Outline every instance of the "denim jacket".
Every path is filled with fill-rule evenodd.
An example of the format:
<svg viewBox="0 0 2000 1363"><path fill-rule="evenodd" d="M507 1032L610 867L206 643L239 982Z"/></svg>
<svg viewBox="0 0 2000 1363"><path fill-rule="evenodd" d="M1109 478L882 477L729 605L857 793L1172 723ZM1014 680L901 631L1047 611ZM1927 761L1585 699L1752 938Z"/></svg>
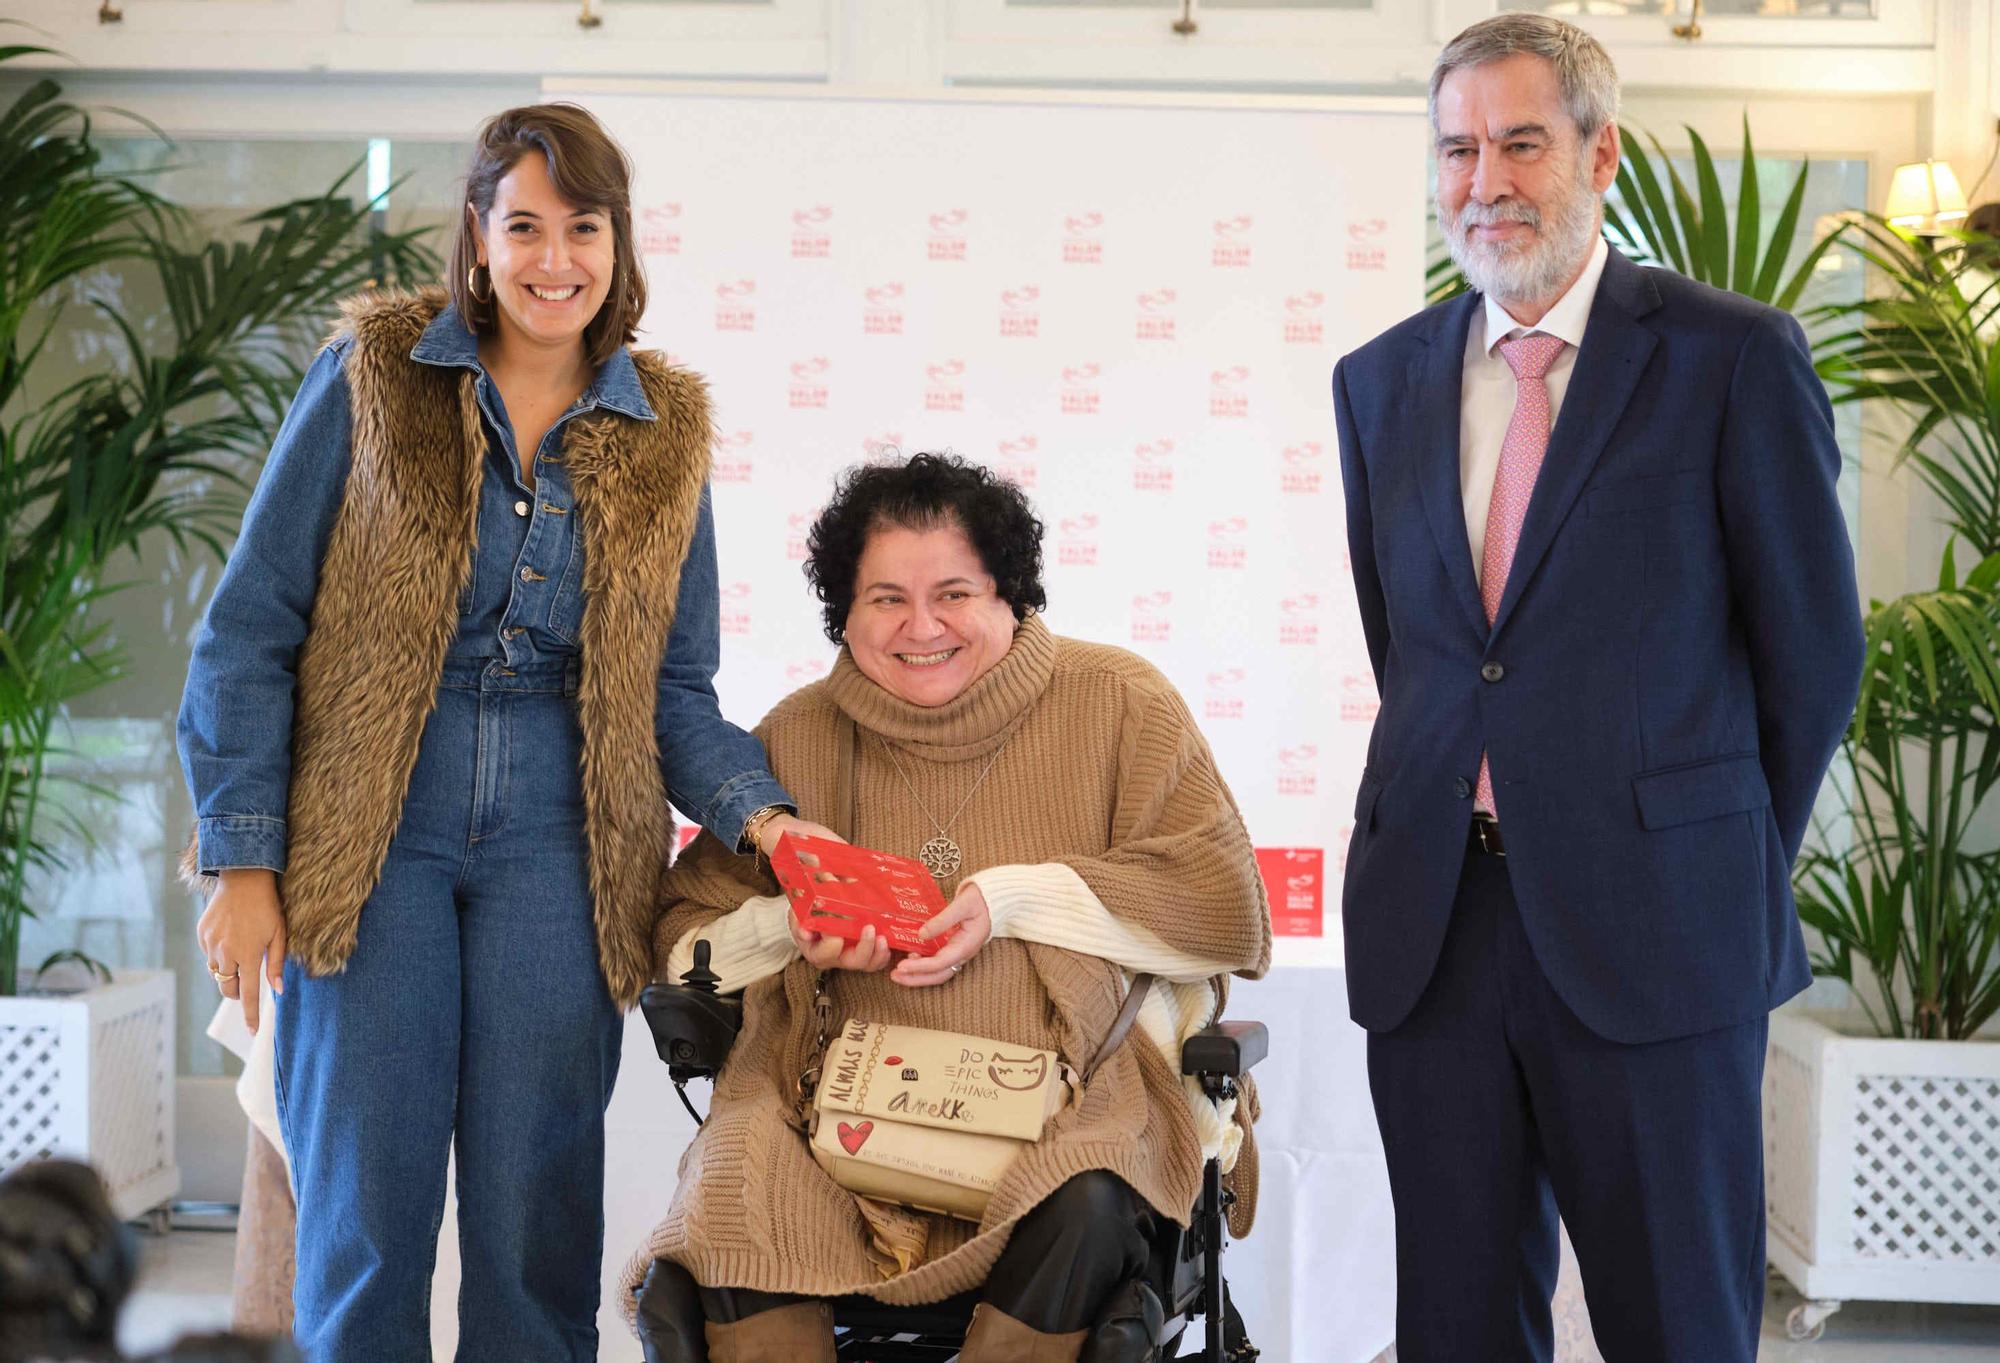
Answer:
<svg viewBox="0 0 2000 1363"><path fill-rule="evenodd" d="M285 866L295 663L309 627L321 562L345 492L351 420L343 341L317 356L285 419L246 512L241 533L197 634L178 723L179 750L196 809L200 870ZM548 430L535 454L533 490L523 482L514 437L503 402L478 357L477 341L449 307L429 326L410 357L420 363L473 370L487 441L473 569L448 659L500 661L514 668L576 655L583 610L583 547L571 514L573 499L560 457L564 427L573 418L601 407L641 420L656 420L623 347L602 365L588 391ZM733 847L749 814L769 804L796 805L771 775L759 740L722 718L712 679L720 663L718 578L711 501L705 489L680 584L677 611L659 675L655 724L665 788L672 805Z"/></svg>

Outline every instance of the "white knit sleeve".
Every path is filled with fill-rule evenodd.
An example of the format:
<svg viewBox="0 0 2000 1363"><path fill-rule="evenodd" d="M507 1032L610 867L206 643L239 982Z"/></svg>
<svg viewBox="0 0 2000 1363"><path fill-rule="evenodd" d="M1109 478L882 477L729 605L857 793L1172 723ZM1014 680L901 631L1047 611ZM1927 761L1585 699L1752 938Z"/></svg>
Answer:
<svg viewBox="0 0 2000 1363"><path fill-rule="evenodd" d="M692 967L696 940L707 940L711 947L709 969L719 977L718 992L724 994L738 993L756 981L782 971L798 954L787 924L790 911L787 899L780 895L750 898L736 909L704 925L689 930L675 944L668 959L668 978L675 982Z"/></svg>
<svg viewBox="0 0 2000 1363"><path fill-rule="evenodd" d="M1235 963L1204 959L1171 946L1148 929L1114 915L1074 869L1062 863L989 867L965 878L980 889L990 911L994 936L1039 942L1104 958L1131 972L1149 972L1171 981L1193 983L1233 971Z"/></svg>

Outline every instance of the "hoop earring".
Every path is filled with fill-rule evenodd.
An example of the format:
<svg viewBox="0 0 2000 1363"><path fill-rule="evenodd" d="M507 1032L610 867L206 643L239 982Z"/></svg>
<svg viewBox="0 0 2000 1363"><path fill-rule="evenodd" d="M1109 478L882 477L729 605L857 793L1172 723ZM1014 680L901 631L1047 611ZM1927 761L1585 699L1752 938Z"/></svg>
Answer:
<svg viewBox="0 0 2000 1363"><path fill-rule="evenodd" d="M481 266L477 262L468 268L467 281L467 290L470 297L476 302L483 304L491 303L494 295L491 288L489 271L489 289L487 295L482 298L477 291L476 282Z"/></svg>

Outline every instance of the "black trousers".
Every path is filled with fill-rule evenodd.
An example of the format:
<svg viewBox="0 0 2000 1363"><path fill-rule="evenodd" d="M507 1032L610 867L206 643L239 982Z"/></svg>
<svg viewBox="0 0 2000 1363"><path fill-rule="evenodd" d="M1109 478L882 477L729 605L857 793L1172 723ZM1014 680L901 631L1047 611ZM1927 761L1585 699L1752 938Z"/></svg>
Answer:
<svg viewBox="0 0 2000 1363"><path fill-rule="evenodd" d="M1767 1027L1764 1017L1716 1031L1637 1046L1610 1042L1584 1027L1544 978L1515 903L1504 860L1473 846L1467 854L1441 959L1422 999L1402 1025L1369 1037L1369 1074L1395 1204L1398 1283L1397 1332L1400 1363L1545 1363L1551 1356L1551 1300L1558 1264L1557 1209L1576 1249L1595 1335L1607 1363L1754 1363L1766 1271L1760 1091Z"/></svg>
<svg viewBox="0 0 2000 1363"><path fill-rule="evenodd" d="M1115 1175L1095 1170L1070 1179L1020 1220L982 1290L982 1299L1031 1328L1046 1333L1067 1333L1094 1325L1106 1300L1117 1286L1144 1273L1155 1228L1154 1214L1131 1188ZM731 1322L806 1298L741 1289L699 1287L702 1316L716 1322Z"/></svg>

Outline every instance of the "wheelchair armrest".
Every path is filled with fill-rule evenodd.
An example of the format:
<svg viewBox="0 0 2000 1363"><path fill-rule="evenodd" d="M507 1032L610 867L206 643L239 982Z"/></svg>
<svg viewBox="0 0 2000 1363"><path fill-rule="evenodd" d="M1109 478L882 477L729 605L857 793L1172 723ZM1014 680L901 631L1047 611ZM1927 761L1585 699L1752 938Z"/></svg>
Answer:
<svg viewBox="0 0 2000 1363"><path fill-rule="evenodd" d="M1184 1044L1181 1059L1181 1071L1184 1076L1218 1076L1234 1078L1246 1073L1267 1055L1269 1040L1266 1025L1258 1021L1225 1021L1211 1026L1188 1038Z"/></svg>
<svg viewBox="0 0 2000 1363"><path fill-rule="evenodd" d="M742 1004L739 996L725 996L689 986L660 982L645 987L639 1002L659 1054L677 1083L696 1078L713 1078L723 1064L742 1026Z"/></svg>

